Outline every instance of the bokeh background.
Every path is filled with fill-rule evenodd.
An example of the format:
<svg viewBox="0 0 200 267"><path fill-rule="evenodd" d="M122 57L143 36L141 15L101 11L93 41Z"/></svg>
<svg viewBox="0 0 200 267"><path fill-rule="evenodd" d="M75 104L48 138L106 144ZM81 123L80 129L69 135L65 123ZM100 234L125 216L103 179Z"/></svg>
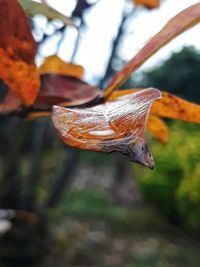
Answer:
<svg viewBox="0 0 200 267"><path fill-rule="evenodd" d="M170 133L170 140L165 146L147 134L154 156L156 168L152 171L132 163L126 157L116 154L107 155L70 148L63 144L56 133L49 118L43 118L32 121L0 117L0 203L0 216L7 209L7 220L0 220L0 266L27 266L52 267L56 266L131 267L200 267L200 126L190 123L166 120ZM183 1L167 0L161 1L160 7L152 10L134 5L132 1L118 0L100 0L96 1L76 0L64 0L60 1L46 1L67 16L78 26L78 30L57 20L49 20L43 15L37 14L29 18L38 45L37 64L41 64L46 56L56 54L65 61L81 64L85 70L84 80L103 89L112 75L122 67L142 46L156 32L174 15L184 8L196 2L191 0ZM200 27L197 26L180 36L151 59L124 84L122 88L147 87L155 87L172 93L194 102L200 103L200 41L199 43ZM0 86L3 93L5 86L1 81Z"/></svg>

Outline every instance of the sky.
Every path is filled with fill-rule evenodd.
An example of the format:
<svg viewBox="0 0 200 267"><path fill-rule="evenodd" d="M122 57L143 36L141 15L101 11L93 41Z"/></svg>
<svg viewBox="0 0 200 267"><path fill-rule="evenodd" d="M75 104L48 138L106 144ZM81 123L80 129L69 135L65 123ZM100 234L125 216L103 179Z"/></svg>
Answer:
<svg viewBox="0 0 200 267"><path fill-rule="evenodd" d="M121 18L123 8L125 1L123 0L100 0L89 12L85 12L85 19L86 25L85 29L82 33L80 45L75 58L75 63L81 64L85 70L85 79L88 81L95 81L95 78L99 78L103 76L106 68L108 58L110 54L111 46L117 32ZM129 60L142 48L144 44L166 24L169 19L185 8L200 1L194 0L164 0L160 7L151 11L144 8L137 8L137 11L131 21L126 25L125 30L127 33L120 47L119 56L125 61ZM200 51L200 25L198 25L185 32L159 51L140 68L141 71L151 68L160 64L169 57L174 52L180 51L184 46L193 45L196 49ZM71 57L72 52L77 33L75 29L71 28L68 28L63 42L58 54L64 60L69 61ZM74 0L48 0L47 2L52 6L64 14L69 15L73 9L75 2ZM59 35L50 45L45 47L42 52L46 56L55 53L56 42L58 41Z"/></svg>

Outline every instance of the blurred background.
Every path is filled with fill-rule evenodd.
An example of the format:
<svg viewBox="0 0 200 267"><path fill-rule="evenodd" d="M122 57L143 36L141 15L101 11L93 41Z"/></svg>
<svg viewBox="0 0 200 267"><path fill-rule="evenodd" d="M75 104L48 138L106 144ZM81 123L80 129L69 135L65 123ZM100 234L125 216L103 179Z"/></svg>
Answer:
<svg viewBox="0 0 200 267"><path fill-rule="evenodd" d="M32 121L1 117L0 124L0 266L27 266L51 267L55 266L134 267L200 267L200 141L199 136L200 126L190 123L166 120L170 134L170 141L164 146L147 134L154 157L156 168L152 171L131 163L126 157L116 154L107 155L70 148L63 144L56 133L49 118L43 118ZM48 4L64 14L68 19L68 24L58 19L31 12L30 21L35 39L38 45L37 64L41 64L47 56L56 54L65 61L82 65L84 69L84 80L101 88L105 86L109 80L142 46L153 35L176 13L197 1L162 0L159 7L151 8L135 5L134 1L116 0L68 0L52 1L48 0ZM150 60L125 83L122 88L147 87L154 87L170 92L193 102L200 103L200 41L199 43L200 28L199 24L165 47ZM32 1L20 1L27 4L31 10ZM0 85L2 92L6 85L1 82Z"/></svg>

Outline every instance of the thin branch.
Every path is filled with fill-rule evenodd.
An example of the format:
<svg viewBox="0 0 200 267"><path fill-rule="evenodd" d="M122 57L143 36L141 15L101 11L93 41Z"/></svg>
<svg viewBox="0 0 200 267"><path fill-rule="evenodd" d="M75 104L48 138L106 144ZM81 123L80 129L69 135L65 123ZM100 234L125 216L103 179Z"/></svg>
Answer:
<svg viewBox="0 0 200 267"><path fill-rule="evenodd" d="M32 143L31 156L32 161L31 164L30 176L29 177L30 181L28 191L28 195L27 193L28 199L26 200L27 206L27 208L33 211L36 205L37 192L37 188L39 184L41 176L42 150L43 145L47 126L47 121L39 121L35 123L35 127L33 139Z"/></svg>
<svg viewBox="0 0 200 267"><path fill-rule="evenodd" d="M119 44L121 39L124 34L124 27L128 19L135 14L136 10L136 8L135 8L128 12L125 10L123 10L121 22L119 27L118 30L116 37L113 42L110 56L108 61L106 70L105 74L103 78L100 82L100 88L103 88L105 84L108 80L111 72L113 70L112 66L113 60L116 56Z"/></svg>
<svg viewBox="0 0 200 267"><path fill-rule="evenodd" d="M78 150L73 149L69 148L68 151L69 152L63 164L63 168L60 173L60 174L53 187L52 191L48 200L47 201L46 206L47 208L51 208L55 206L59 201L62 196L62 193L68 189L71 182L71 179L70 179L75 171L76 168L79 160L80 155L80 151Z"/></svg>

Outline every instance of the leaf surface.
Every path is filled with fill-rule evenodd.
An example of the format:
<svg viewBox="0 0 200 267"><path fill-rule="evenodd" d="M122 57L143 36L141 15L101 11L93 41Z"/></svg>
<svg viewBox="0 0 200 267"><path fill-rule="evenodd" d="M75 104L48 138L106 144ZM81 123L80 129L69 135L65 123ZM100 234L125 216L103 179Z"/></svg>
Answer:
<svg viewBox="0 0 200 267"><path fill-rule="evenodd" d="M137 69L149 58L170 41L195 24L199 23L200 19L200 2L187 8L174 17L164 26L160 32L159 32L152 38L147 43L125 66L121 71L117 72L111 80L107 87L105 88L104 93L105 97L107 97L115 90L120 87L121 84L129 77L131 73Z"/></svg>
<svg viewBox="0 0 200 267"><path fill-rule="evenodd" d="M152 107L151 113L157 116L165 118L176 119L197 123L200 123L200 105L192 103L188 101L182 99L172 94L164 92L162 92L162 96L163 96L161 100L156 102Z"/></svg>
<svg viewBox="0 0 200 267"><path fill-rule="evenodd" d="M148 119L147 126L147 130L151 133L154 138L159 140L161 143L166 144L168 142L169 138L169 133L168 128L166 124L163 120L158 117L151 114L150 114Z"/></svg>
<svg viewBox="0 0 200 267"><path fill-rule="evenodd" d="M160 92L156 89L151 88L139 92L118 97L114 100L109 101L104 104L102 104L82 109L72 109L54 106L53 115L52 119L55 127L63 140L66 144L83 149L103 152L108 153L115 151L128 155L131 160L152 168L154 165L151 154L146 142L144 133L149 112L153 101L161 97Z"/></svg>
<svg viewBox="0 0 200 267"><path fill-rule="evenodd" d="M100 94L96 87L88 84L79 79L70 76L57 74L45 74L41 76L41 87L40 92L34 106L41 107L50 107L56 104L61 104L63 101L67 105L83 104L95 98Z"/></svg>
<svg viewBox="0 0 200 267"><path fill-rule="evenodd" d="M0 0L0 59L0 77L9 87L16 95L20 99L23 104L28 105L33 103L37 95L39 88L40 81L39 80L39 76L34 63L35 56L36 50L36 44L32 36L29 26L28 21L24 12L16 0Z"/></svg>
<svg viewBox="0 0 200 267"><path fill-rule="evenodd" d="M65 62L55 55L54 55L46 58L44 62L39 68L40 75L41 74L45 74L49 73L58 74L64 74L69 76L78 78L82 78L83 74L84 74L84 70L82 66L70 63Z"/></svg>
<svg viewBox="0 0 200 267"><path fill-rule="evenodd" d="M147 8L151 9L156 8L160 6L160 0L133 0L134 4L137 5L141 5Z"/></svg>
<svg viewBox="0 0 200 267"><path fill-rule="evenodd" d="M200 105L187 101L172 94L166 92L162 92L162 98L158 101L154 102L151 109L151 115L152 115L163 118L176 119L196 123L200 123ZM123 96L128 95L135 92L135 93L142 90L141 88L134 88L136 89L119 90L115 91L109 96L108 100L113 100L119 97L125 95Z"/></svg>

